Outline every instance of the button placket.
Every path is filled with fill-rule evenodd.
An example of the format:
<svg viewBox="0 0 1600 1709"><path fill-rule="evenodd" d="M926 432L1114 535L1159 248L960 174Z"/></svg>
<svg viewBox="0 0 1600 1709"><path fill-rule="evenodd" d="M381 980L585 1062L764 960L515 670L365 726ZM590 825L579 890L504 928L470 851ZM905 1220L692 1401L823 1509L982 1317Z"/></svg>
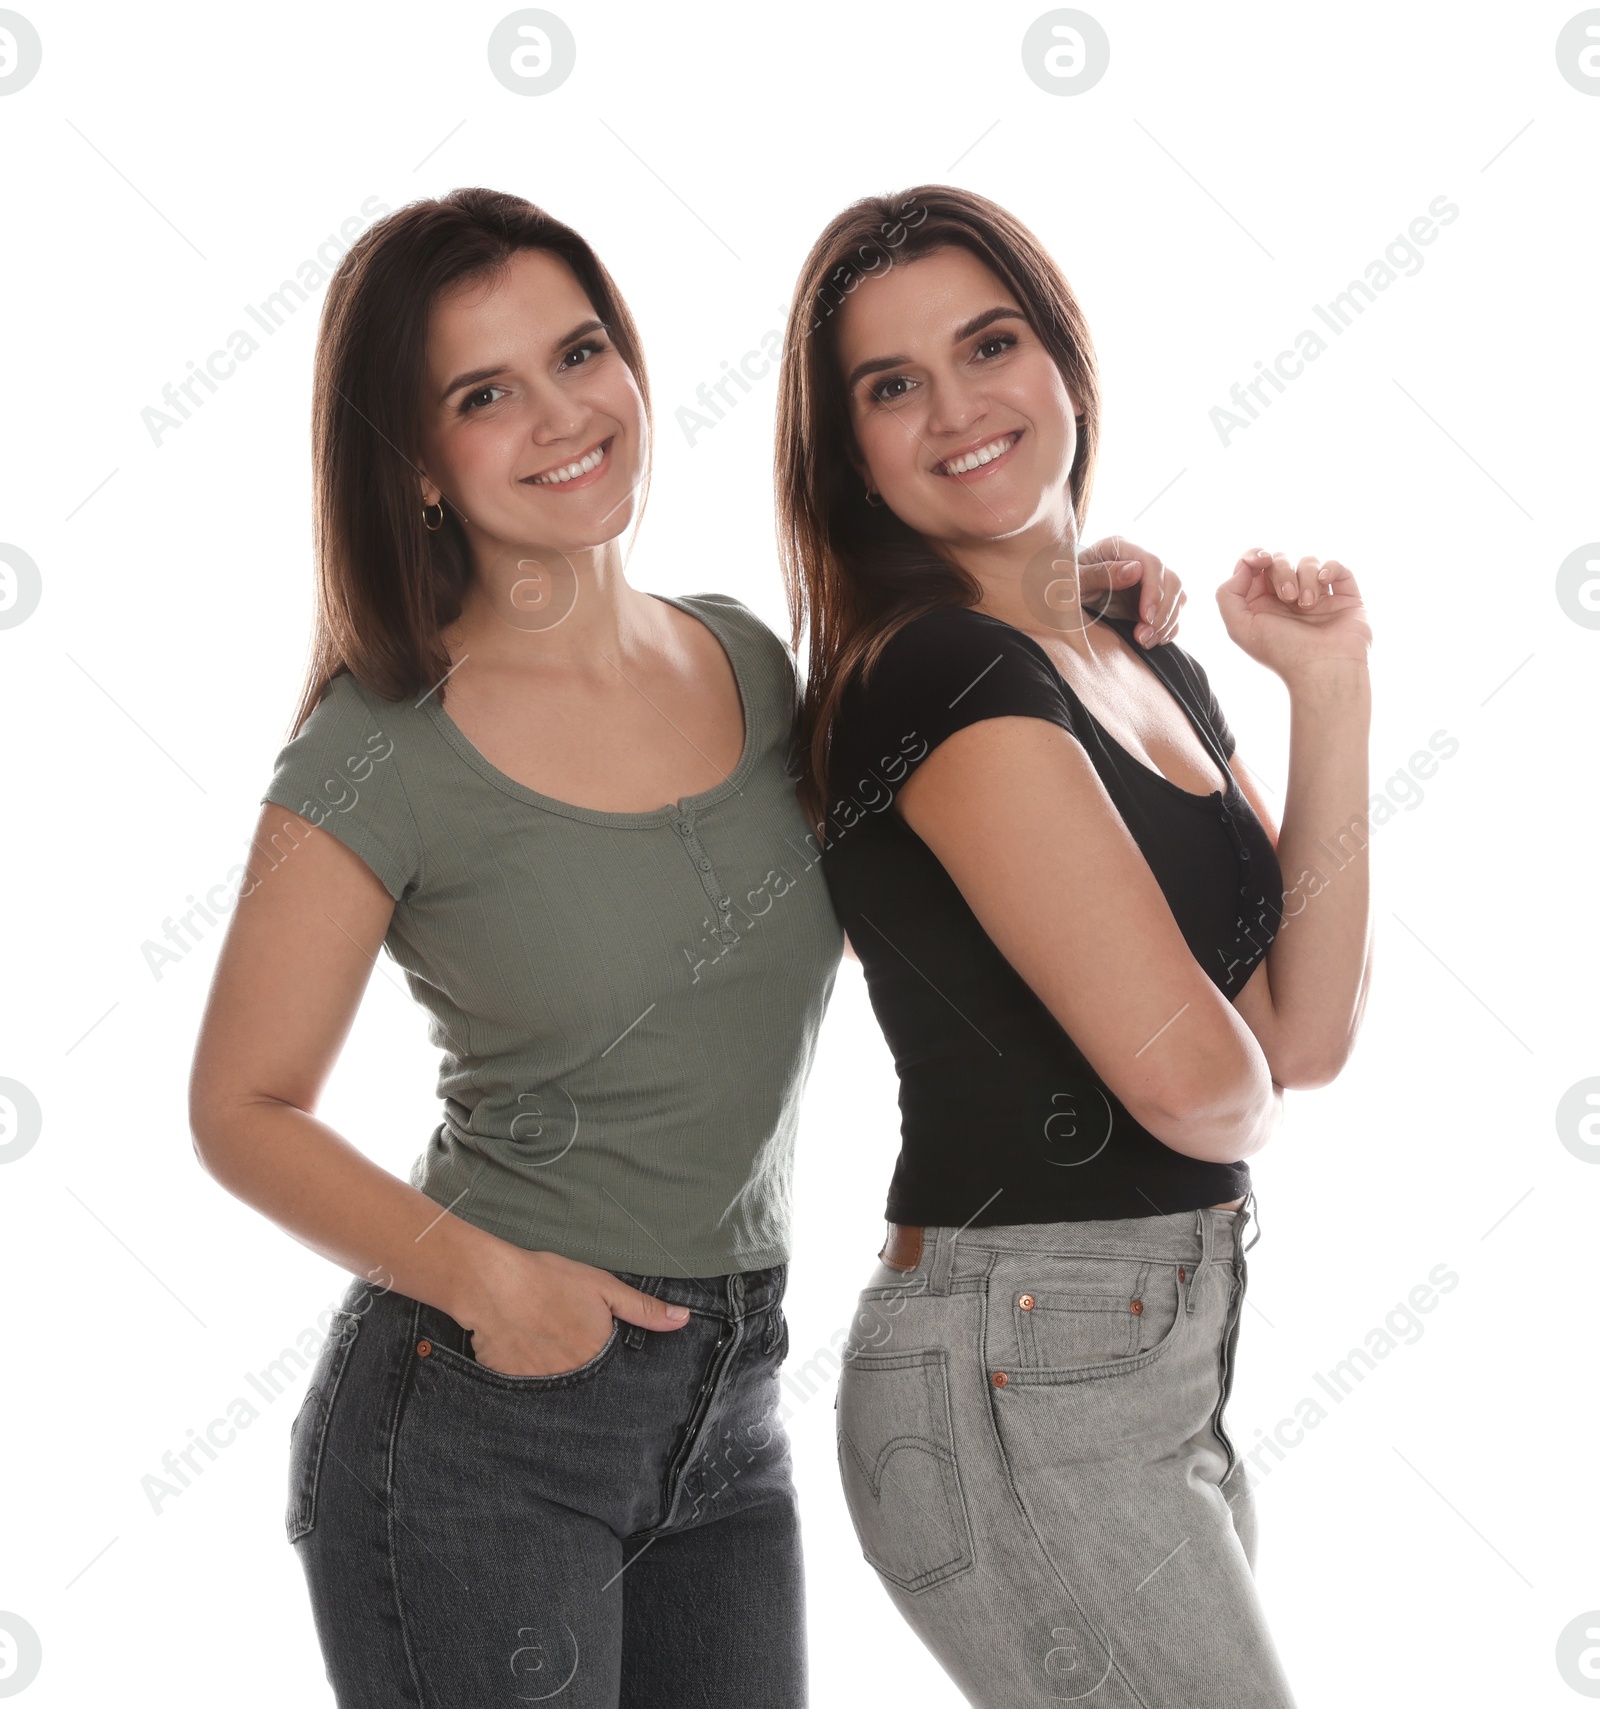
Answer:
<svg viewBox="0 0 1600 1709"><path fill-rule="evenodd" d="M726 948L739 941L739 935L732 925L731 900L713 863L699 836L691 816L681 815L676 822L676 828L682 840L682 845L716 914L717 924L712 931L712 937Z"/></svg>

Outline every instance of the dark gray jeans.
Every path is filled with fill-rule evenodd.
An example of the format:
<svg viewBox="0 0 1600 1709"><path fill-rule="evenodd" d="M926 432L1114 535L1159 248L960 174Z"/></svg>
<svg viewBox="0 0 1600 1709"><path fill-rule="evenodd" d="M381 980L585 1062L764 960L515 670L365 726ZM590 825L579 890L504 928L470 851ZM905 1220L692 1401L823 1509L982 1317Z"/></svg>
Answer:
<svg viewBox="0 0 1600 1709"><path fill-rule="evenodd" d="M1247 1469L1224 1430L1247 1272L1240 1237L1254 1200L1237 1211L1205 1210L1121 1220L927 1230L915 1271L879 1266L863 1293L839 1384L838 1437L843 1488L863 1551L899 1609L973 1705L1005 1709L1083 1702L1095 1709L1293 1709L1293 1699L1265 1625L1253 1581L1255 1522Z"/></svg>
<svg viewBox="0 0 1600 1709"><path fill-rule="evenodd" d="M800 1709L806 1701L802 1566L787 1439L776 1417L778 1367L787 1349L782 1267L712 1279L621 1278L694 1313L684 1329L656 1334L615 1322L608 1344L581 1369L548 1377L507 1377L476 1364L467 1332L450 1317L413 1299L356 1281L349 1290L292 1430L288 1534L304 1564L327 1673L341 1709L476 1709L546 1702L563 1709Z"/></svg>

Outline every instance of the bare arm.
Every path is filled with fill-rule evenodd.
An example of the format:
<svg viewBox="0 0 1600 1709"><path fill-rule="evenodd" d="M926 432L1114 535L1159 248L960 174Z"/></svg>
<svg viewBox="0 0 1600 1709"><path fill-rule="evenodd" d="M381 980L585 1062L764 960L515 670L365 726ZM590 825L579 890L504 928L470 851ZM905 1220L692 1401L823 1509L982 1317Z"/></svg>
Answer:
<svg viewBox="0 0 1600 1709"><path fill-rule="evenodd" d="M1237 1162L1262 1149L1274 1132L1280 1107L1264 1055L1246 1023L1195 961L1154 876L1085 754L1070 733L1040 718L1000 717L965 726L936 747L902 788L897 809L944 866L990 937L1137 1121L1173 1150L1207 1161Z"/></svg>
<svg viewBox="0 0 1600 1709"><path fill-rule="evenodd" d="M203 1016L190 1082L190 1123L197 1156L221 1184L333 1263L437 1307L473 1331L475 1352L484 1363L519 1376L557 1372L585 1363L607 1339L613 1315L652 1329L678 1327L666 1307L600 1270L548 1253L530 1252L479 1230L374 1163L313 1113L348 1032L391 918L394 903L374 873L336 837L269 803L263 811Z"/></svg>
<svg viewBox="0 0 1600 1709"><path fill-rule="evenodd" d="M1241 787L1276 844L1285 887L1283 920L1266 956L1238 996L1236 1007L1262 1046L1276 1081L1290 1088L1320 1087L1335 1078L1352 1051L1370 987L1372 956L1367 812L1371 686L1365 652L1367 635L1353 578L1332 560L1328 587L1319 586L1319 560L1303 558L1293 580L1318 589L1308 612L1262 610L1257 621L1308 625L1303 635L1278 634L1276 646L1255 640L1255 651L1283 677L1290 695L1290 758L1282 830L1277 832L1260 789L1236 755L1232 764ZM1249 605L1240 599L1231 614L1240 639ZM1322 617L1334 627L1310 629ZM1263 590L1255 598L1262 602L1275 597Z"/></svg>

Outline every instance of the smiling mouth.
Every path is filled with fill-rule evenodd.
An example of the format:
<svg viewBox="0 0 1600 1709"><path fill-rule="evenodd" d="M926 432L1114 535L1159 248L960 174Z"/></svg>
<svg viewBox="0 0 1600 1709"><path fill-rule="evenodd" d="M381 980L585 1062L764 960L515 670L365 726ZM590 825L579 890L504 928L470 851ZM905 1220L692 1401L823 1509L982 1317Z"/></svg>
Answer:
<svg viewBox="0 0 1600 1709"><path fill-rule="evenodd" d="M996 462L1013 449L1022 436L1020 431L1015 431L996 438L978 447L935 464L933 473L946 477L957 477L971 474Z"/></svg>
<svg viewBox="0 0 1600 1709"><path fill-rule="evenodd" d="M595 446L578 458L564 465L524 478L525 483L543 486L560 486L569 484L595 472L605 462L612 442L609 437Z"/></svg>

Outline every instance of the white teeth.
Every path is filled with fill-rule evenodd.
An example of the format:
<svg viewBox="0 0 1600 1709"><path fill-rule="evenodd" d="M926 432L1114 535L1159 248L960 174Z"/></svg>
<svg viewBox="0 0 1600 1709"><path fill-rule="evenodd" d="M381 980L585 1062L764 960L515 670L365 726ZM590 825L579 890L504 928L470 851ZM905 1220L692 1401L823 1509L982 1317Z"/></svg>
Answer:
<svg viewBox="0 0 1600 1709"><path fill-rule="evenodd" d="M534 484L562 484L589 472L598 466L603 459L605 452L604 446L599 446L581 459L559 469L542 473L531 478Z"/></svg>
<svg viewBox="0 0 1600 1709"><path fill-rule="evenodd" d="M1011 448L1018 436L1011 433L957 459L947 461L938 466L943 473L952 475L964 473L985 465Z"/></svg>

